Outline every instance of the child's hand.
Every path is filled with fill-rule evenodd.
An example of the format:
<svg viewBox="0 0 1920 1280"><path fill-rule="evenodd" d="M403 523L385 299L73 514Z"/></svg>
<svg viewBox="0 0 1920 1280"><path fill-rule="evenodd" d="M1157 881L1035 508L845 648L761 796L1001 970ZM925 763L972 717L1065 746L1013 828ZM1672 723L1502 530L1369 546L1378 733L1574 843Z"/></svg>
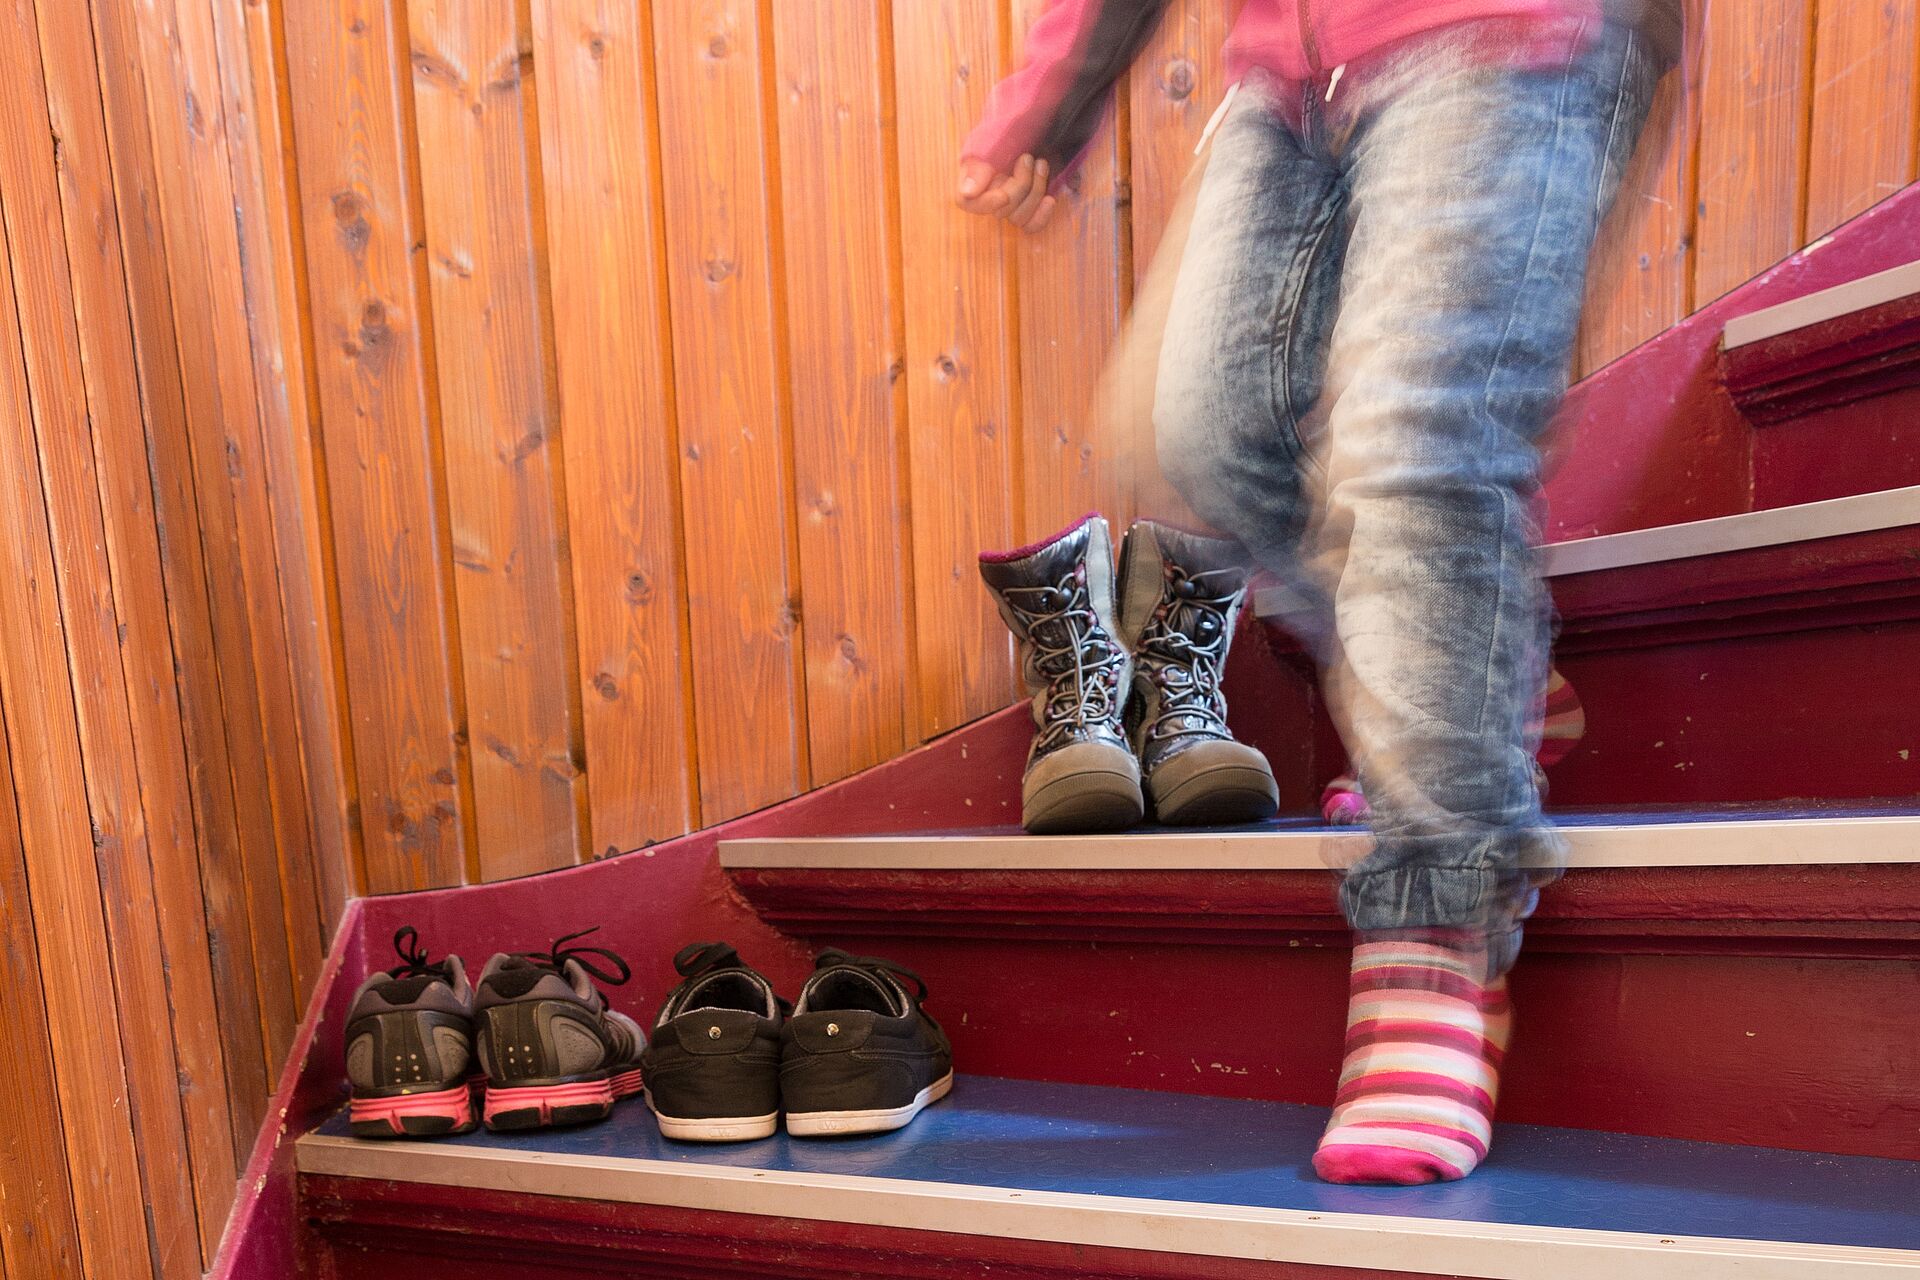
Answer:
<svg viewBox="0 0 1920 1280"><path fill-rule="evenodd" d="M1024 155L1016 162L1012 174L999 174L989 162L971 158L962 160L956 203L967 212L998 217L1030 233L1038 231L1046 224L1056 203L1055 197L1047 194L1049 167L1047 161Z"/></svg>

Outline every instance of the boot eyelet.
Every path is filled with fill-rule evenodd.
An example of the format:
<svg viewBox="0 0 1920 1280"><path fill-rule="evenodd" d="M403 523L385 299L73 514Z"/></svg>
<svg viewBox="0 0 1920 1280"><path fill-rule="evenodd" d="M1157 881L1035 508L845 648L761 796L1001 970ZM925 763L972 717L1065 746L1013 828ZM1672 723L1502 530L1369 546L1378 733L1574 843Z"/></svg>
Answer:
<svg viewBox="0 0 1920 1280"><path fill-rule="evenodd" d="M722 1033L721 1027L717 1026L710 1026L708 1032L709 1039L717 1040L721 1037Z"/></svg>

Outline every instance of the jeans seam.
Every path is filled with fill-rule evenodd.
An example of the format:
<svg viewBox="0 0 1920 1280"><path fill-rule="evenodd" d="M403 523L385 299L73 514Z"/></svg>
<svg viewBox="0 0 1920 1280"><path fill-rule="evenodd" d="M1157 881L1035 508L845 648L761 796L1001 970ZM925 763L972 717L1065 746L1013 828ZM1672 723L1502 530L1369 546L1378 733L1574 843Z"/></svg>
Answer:
<svg viewBox="0 0 1920 1280"><path fill-rule="evenodd" d="M1567 110L1576 52L1587 27L1585 22L1575 34L1561 78L1549 162L1543 171L1526 257L1493 361L1482 389L1482 412L1489 425L1493 421L1492 390L1503 368L1522 296L1533 277L1547 204L1546 196L1561 165ZM1492 662L1501 628L1501 613L1506 599L1507 541L1504 535L1512 495L1502 486L1493 486L1499 494L1500 556L1493 607L1493 616L1483 662L1482 698L1475 717L1475 733L1484 733L1488 706L1491 701Z"/></svg>
<svg viewBox="0 0 1920 1280"><path fill-rule="evenodd" d="M1291 295L1273 320L1280 339L1273 345L1278 371L1269 370L1270 386L1279 390L1273 406L1279 424L1291 446L1297 463L1312 469L1316 468L1299 428L1299 417L1293 408L1293 355L1301 303L1312 279L1312 274L1338 215L1340 202L1333 198L1338 184L1334 184L1320 210L1317 222L1297 263Z"/></svg>
<svg viewBox="0 0 1920 1280"><path fill-rule="evenodd" d="M1609 121L1608 135L1601 155L1600 181L1596 184L1594 196L1594 223L1596 238L1604 215L1603 201L1609 185L1608 169L1614 165L1615 146L1626 101L1628 81L1631 75L1636 48L1637 32L1629 31L1621 60L1620 71ZM1620 177L1623 181L1630 156L1619 161Z"/></svg>

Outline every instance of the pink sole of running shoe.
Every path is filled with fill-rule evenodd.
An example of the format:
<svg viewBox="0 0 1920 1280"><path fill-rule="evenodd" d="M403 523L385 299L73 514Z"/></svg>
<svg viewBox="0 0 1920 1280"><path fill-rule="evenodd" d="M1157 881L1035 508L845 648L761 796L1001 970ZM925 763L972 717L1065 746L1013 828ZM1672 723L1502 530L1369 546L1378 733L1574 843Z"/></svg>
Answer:
<svg viewBox="0 0 1920 1280"><path fill-rule="evenodd" d="M350 1127L358 1137L422 1137L467 1132L474 1124L471 1089L465 1081L458 1085L438 1091L379 1098L351 1098L349 1110Z"/></svg>
<svg viewBox="0 0 1920 1280"><path fill-rule="evenodd" d="M551 1085L512 1087L487 1087L482 1118L490 1129L522 1129L593 1122L607 1117L619 1095L612 1078Z"/></svg>

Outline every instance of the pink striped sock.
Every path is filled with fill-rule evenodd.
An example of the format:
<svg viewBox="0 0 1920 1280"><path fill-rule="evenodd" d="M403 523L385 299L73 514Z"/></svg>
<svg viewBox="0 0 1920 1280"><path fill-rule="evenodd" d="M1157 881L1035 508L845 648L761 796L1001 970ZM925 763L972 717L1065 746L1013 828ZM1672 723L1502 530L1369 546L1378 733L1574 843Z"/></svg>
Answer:
<svg viewBox="0 0 1920 1280"><path fill-rule="evenodd" d="M1334 1112L1312 1162L1318 1175L1330 1182L1410 1185L1458 1179L1470 1174L1487 1152L1500 1071L1512 1025L1505 976L1485 981L1485 950L1440 942L1382 941L1358 945L1353 960L1346 1051Z"/></svg>

